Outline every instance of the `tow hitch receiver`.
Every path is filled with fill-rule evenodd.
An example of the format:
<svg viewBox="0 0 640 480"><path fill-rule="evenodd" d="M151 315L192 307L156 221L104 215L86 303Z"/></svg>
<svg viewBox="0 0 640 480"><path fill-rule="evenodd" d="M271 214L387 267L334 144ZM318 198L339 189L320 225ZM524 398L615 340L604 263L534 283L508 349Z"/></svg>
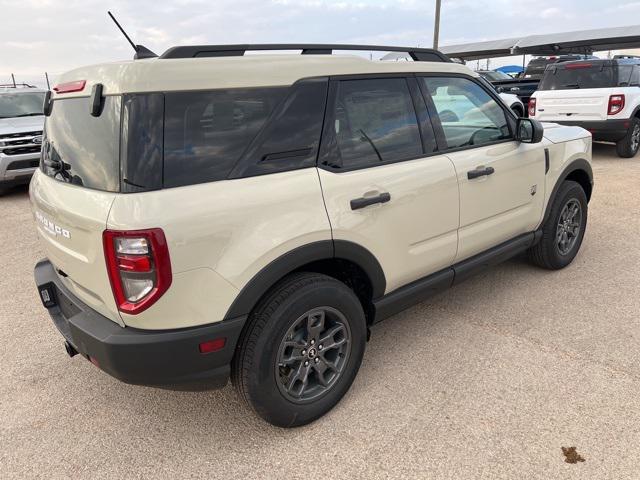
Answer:
<svg viewBox="0 0 640 480"><path fill-rule="evenodd" d="M38 286L39 295L44 307L47 309L53 308L57 305L56 296L56 292L53 283L50 282L45 284Z"/></svg>

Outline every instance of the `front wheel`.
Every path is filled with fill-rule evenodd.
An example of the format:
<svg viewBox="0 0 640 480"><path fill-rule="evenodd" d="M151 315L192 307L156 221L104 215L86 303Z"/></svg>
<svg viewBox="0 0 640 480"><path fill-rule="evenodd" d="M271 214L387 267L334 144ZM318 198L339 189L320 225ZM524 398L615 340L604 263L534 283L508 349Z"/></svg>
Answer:
<svg viewBox="0 0 640 480"><path fill-rule="evenodd" d="M587 211L588 207L586 195L582 187L576 181L565 181L560 187L551 208L549 216L542 227L542 239L528 251L529 259L538 266L549 269L562 269L572 262L579 250L584 236L587 222Z"/></svg>
<svg viewBox="0 0 640 480"><path fill-rule="evenodd" d="M313 273L299 273L287 277L272 289L251 314L247 327L240 341L232 366L232 380L241 397L265 420L276 426L289 427L304 425L322 416L335 406L349 388L359 369L366 343L366 322L361 304L354 292L343 283L324 275Z"/></svg>
<svg viewBox="0 0 640 480"><path fill-rule="evenodd" d="M640 119L636 117L631 119L629 128L624 138L616 143L617 154L623 158L631 158L636 155L640 146Z"/></svg>

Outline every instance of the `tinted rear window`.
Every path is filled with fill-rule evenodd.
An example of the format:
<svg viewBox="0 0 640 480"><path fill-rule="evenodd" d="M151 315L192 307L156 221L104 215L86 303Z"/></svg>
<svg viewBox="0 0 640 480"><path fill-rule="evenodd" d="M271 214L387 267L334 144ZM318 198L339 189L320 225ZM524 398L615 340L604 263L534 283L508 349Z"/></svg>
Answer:
<svg viewBox="0 0 640 480"><path fill-rule="evenodd" d="M102 113L98 118L90 114L90 97L55 100L51 115L45 122L45 136L43 143L41 168L45 174L57 180L93 189L114 192L119 191L119 152L121 96L106 96Z"/></svg>
<svg viewBox="0 0 640 480"><path fill-rule="evenodd" d="M163 181L164 187L176 187L225 179L252 140L260 130L275 107L283 97L287 89L278 87L223 90L207 92L177 92L165 94L164 168Z"/></svg>
<svg viewBox="0 0 640 480"><path fill-rule="evenodd" d="M608 64L586 63L584 64L574 64L551 66L546 70L539 86L539 90L558 90L575 89L598 88L609 88L619 86L625 86L629 85L632 70L632 66L628 65L619 66L615 64Z"/></svg>

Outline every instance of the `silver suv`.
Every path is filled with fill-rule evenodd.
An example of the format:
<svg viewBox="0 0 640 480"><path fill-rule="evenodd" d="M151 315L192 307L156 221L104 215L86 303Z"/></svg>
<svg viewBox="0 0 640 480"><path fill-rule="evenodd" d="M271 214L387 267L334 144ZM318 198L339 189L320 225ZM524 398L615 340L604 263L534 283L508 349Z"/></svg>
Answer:
<svg viewBox="0 0 640 480"><path fill-rule="evenodd" d="M32 179L30 191L36 225L48 258L37 264L34 277L43 303L64 339L68 355L80 354L103 371L128 383L175 388L220 387L231 377L240 395L261 417L280 427L306 424L330 410L348 390L360 366L371 325L524 250L534 263L550 270L566 267L578 253L586 227L588 203L592 191L591 136L586 130L517 118L496 92L473 72L433 50L408 49L414 62L381 62L350 55L332 55L332 50L397 50L393 47L314 45L176 46L158 57L81 68L64 74L45 110L48 114L41 168ZM301 49L303 54L243 55L251 50Z"/></svg>
<svg viewBox="0 0 640 480"><path fill-rule="evenodd" d="M45 95L45 91L26 85L0 86L0 195L11 186L28 183L32 175L38 166L40 157L44 119L43 110L43 102Z"/></svg>

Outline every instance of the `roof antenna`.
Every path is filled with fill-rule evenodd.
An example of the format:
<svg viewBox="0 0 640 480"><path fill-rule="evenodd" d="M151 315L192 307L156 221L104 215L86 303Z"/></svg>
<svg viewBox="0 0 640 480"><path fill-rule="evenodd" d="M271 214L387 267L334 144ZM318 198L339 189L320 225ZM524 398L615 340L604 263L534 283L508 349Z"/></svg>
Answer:
<svg viewBox="0 0 640 480"><path fill-rule="evenodd" d="M116 19L112 13L109 10L107 13L113 21L129 43L135 51L134 59L138 59L153 58L158 56L156 54L147 48L142 45L136 45L127 34Z"/></svg>

